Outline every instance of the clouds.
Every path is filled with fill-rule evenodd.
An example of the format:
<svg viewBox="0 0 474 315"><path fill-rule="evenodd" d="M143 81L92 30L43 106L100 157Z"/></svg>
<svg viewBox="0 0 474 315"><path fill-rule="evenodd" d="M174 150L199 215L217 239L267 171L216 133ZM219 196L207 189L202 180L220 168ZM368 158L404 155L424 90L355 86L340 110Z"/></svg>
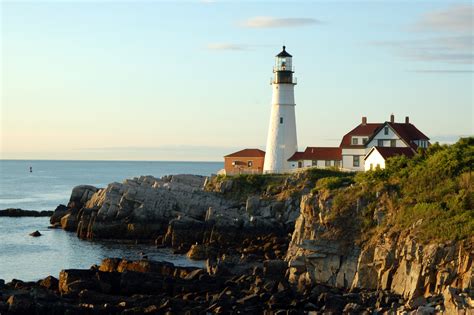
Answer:
<svg viewBox="0 0 474 315"><path fill-rule="evenodd" d="M211 43L207 45L207 49L211 50L220 51L239 51L248 50L248 45L235 44L231 43Z"/></svg>
<svg viewBox="0 0 474 315"><path fill-rule="evenodd" d="M454 6L440 10L429 12L423 15L420 20L415 23L414 28L415 30L424 31L453 32L459 32L472 33L474 14L474 5L454 5Z"/></svg>
<svg viewBox="0 0 474 315"><path fill-rule="evenodd" d="M244 28L258 29L271 28L289 28L306 26L311 25L321 24L322 22L316 19L312 18L281 18L266 16L256 16L240 22L241 23L237 23L238 26ZM258 46L267 46L260 44L256 45L244 44L240 44L224 42L216 43L211 43L207 45L207 49L214 51L243 51L250 50Z"/></svg>
<svg viewBox="0 0 474 315"><path fill-rule="evenodd" d="M279 18L267 16L257 16L248 19L239 23L240 27L251 28L275 28L294 27L298 27L319 24L323 23L317 19L311 18Z"/></svg>
<svg viewBox="0 0 474 315"><path fill-rule="evenodd" d="M471 64L474 59L473 48L474 41L472 36L448 36L446 37L433 37L421 39L393 41L380 41L372 42L373 45L382 47L386 47L394 51L400 56L406 59L414 61L436 62L440 62L456 64Z"/></svg>
<svg viewBox="0 0 474 315"><path fill-rule="evenodd" d="M373 45L389 48L398 55L408 60L436 63L459 64L473 64L474 60L474 51L473 53L474 39L472 30L473 22L474 5L456 5L450 7L425 13L411 26L411 31L408 35L416 39L392 41L380 41L372 42ZM464 74L470 71L462 71ZM445 71L437 73L448 73Z"/></svg>

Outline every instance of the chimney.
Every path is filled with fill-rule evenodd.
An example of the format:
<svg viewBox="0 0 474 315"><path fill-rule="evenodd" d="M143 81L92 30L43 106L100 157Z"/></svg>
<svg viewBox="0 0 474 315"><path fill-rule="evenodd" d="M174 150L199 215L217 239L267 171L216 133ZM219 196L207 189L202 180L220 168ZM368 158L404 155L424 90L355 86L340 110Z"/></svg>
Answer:
<svg viewBox="0 0 474 315"><path fill-rule="evenodd" d="M395 122L395 118L394 114L391 114L390 117L390 122L393 123Z"/></svg>
<svg viewBox="0 0 474 315"><path fill-rule="evenodd" d="M362 117L362 125L366 125L367 123L367 117L363 116L365 117Z"/></svg>
<svg viewBox="0 0 474 315"><path fill-rule="evenodd" d="M409 120L409 116L406 116L405 119L405 124L409 124L410 123Z"/></svg>

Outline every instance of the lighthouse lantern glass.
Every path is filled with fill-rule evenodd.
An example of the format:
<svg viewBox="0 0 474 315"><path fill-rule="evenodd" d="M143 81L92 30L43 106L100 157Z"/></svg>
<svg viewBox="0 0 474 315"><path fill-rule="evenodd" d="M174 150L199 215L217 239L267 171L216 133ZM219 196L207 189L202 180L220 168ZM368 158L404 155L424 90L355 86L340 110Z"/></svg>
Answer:
<svg viewBox="0 0 474 315"><path fill-rule="evenodd" d="M291 71L292 69L292 62L291 57L277 57L276 60L276 69L277 71L286 70Z"/></svg>

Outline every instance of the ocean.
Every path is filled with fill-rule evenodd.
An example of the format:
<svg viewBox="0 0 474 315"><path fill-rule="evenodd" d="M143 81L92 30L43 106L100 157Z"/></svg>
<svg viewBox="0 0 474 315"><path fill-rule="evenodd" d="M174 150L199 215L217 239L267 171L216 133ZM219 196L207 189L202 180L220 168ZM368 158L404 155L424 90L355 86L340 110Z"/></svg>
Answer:
<svg viewBox="0 0 474 315"><path fill-rule="evenodd" d="M110 182L121 182L125 179L142 175L151 175L157 177L172 174L185 174L208 175L215 173L223 167L223 163L215 162L175 162L155 161L151 162L133 161L54 161L0 160L0 209L15 208L30 210L54 210L58 204L67 204L72 188L77 185L86 184L104 188ZM158 249L153 246L139 244L135 245L106 241L86 241L78 239L75 234L61 230L48 229L49 218L10 218L0 217L0 278L9 281L14 278L29 281L37 280L50 275L57 277L60 270L71 268L88 268L94 264L99 264L104 257L123 257L131 259L138 259L143 251L150 259L170 261L178 265L191 266L202 266L202 262L191 261L180 255L173 255L169 249ZM28 235L38 229L44 236L35 238ZM32 166L32 173L28 170Z"/></svg>

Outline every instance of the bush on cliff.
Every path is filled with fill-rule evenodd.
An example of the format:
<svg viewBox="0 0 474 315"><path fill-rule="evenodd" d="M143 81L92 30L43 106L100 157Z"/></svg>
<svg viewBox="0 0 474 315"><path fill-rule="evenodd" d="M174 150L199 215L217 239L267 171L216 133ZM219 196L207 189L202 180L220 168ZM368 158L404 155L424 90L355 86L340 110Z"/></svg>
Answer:
<svg viewBox="0 0 474 315"><path fill-rule="evenodd" d="M396 157L387 160L386 169L367 172L358 174L355 179L356 183L364 192L369 208L372 203L380 204L380 200L373 198L374 194L388 196L384 203L387 214L382 226L396 232L411 228L419 240L427 242L465 239L474 236L474 198L472 184L472 166L474 162L474 137L462 139L452 145L440 145L436 143L424 151L420 151L414 158ZM369 229L375 225L371 223L364 226Z"/></svg>
<svg viewBox="0 0 474 315"><path fill-rule="evenodd" d="M333 189L347 186L353 183L354 173L341 172L335 168L325 169L309 168L300 172L288 174L243 174L231 176L221 175L218 176L208 183L206 189L209 191L216 191L225 181L232 181L231 189L224 192L227 196L241 200L245 200L249 196L258 194L264 196L278 196L278 200L296 196L306 189Z"/></svg>

